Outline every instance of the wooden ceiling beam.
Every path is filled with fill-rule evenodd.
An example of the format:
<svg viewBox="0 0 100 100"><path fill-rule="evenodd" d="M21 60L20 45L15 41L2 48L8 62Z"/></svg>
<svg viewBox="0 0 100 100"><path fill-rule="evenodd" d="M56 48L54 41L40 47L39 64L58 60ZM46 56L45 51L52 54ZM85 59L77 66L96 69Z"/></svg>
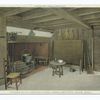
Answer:
<svg viewBox="0 0 100 100"><path fill-rule="evenodd" d="M75 24L64 24L60 25L56 25L50 26L46 26L46 28L53 28L54 30L56 29L63 28L67 28L65 27L70 28L84 28L81 26L79 26Z"/></svg>
<svg viewBox="0 0 100 100"><path fill-rule="evenodd" d="M34 27L32 23L23 21L22 18L23 17L14 16L11 16L7 17L7 25L17 27L30 29L28 28L32 29L30 28Z"/></svg>
<svg viewBox="0 0 100 100"><path fill-rule="evenodd" d="M20 28L31 29L35 29L47 31L52 32L53 30L53 29L40 26L34 25L33 24L29 22L23 21L21 17L15 16L11 16L7 18L7 26L17 27Z"/></svg>
<svg viewBox="0 0 100 100"><path fill-rule="evenodd" d="M24 12L31 10L33 8L16 8L14 9L13 9L4 13L5 16L10 16L18 14Z"/></svg>
<svg viewBox="0 0 100 100"><path fill-rule="evenodd" d="M38 25L36 26L45 27L50 27L61 26L64 25L62 26L66 25L64 26L68 25L66 26L71 25L73 24L71 23L60 23L62 24L58 24L48 25Z"/></svg>
<svg viewBox="0 0 100 100"><path fill-rule="evenodd" d="M22 17L30 15L34 13L34 14L44 12L46 12L46 9L40 8L32 8L30 11L22 13L21 14Z"/></svg>
<svg viewBox="0 0 100 100"><path fill-rule="evenodd" d="M80 8L72 7L74 8L70 8L66 11L74 11ZM66 9L66 8L65 7L65 9Z"/></svg>
<svg viewBox="0 0 100 100"><path fill-rule="evenodd" d="M33 13L29 15L23 16L22 20L26 20L38 18L44 17L52 14L51 12L43 12L39 13Z"/></svg>
<svg viewBox="0 0 100 100"><path fill-rule="evenodd" d="M100 8L81 8L73 12L74 13L78 15L80 18L80 16L84 16L94 14L100 13Z"/></svg>
<svg viewBox="0 0 100 100"><path fill-rule="evenodd" d="M89 24L96 23L100 23L100 18L97 20L92 20L88 21Z"/></svg>
<svg viewBox="0 0 100 100"><path fill-rule="evenodd" d="M38 23L51 21L61 19L61 17L54 15L49 16L47 17L48 16L40 18L39 18L32 20L27 20L29 21L33 23L33 24L37 24Z"/></svg>
<svg viewBox="0 0 100 100"><path fill-rule="evenodd" d="M83 18L81 19L85 21L86 19L86 21L96 19L100 18L100 13L96 14L93 14L80 17Z"/></svg>
<svg viewBox="0 0 100 100"><path fill-rule="evenodd" d="M100 23L91 23L90 25L96 26L100 26Z"/></svg>
<svg viewBox="0 0 100 100"><path fill-rule="evenodd" d="M71 21L67 21L63 19L60 20L59 18L58 20L54 20L46 22L43 22L35 24L35 25L39 25L44 26L53 25L64 24L71 23Z"/></svg>
<svg viewBox="0 0 100 100"><path fill-rule="evenodd" d="M7 26L17 27L21 28L32 29L34 26L32 24L20 21L7 21Z"/></svg>
<svg viewBox="0 0 100 100"><path fill-rule="evenodd" d="M63 9L59 9L55 8L56 9L50 9L50 11L51 11L57 15L58 16L63 18L67 20L70 20L86 28L91 28L91 27L82 21L74 15L73 17L73 14L68 12Z"/></svg>
<svg viewBox="0 0 100 100"><path fill-rule="evenodd" d="M20 28L31 29L35 29L45 31L52 32L53 30L53 29L40 26L34 26L33 24L22 22L19 23L18 21L10 22L8 20L7 25L8 26L16 27Z"/></svg>
<svg viewBox="0 0 100 100"><path fill-rule="evenodd" d="M37 26L41 26L46 27L49 26L47 27L51 26L49 27L53 26L51 27L57 26L66 25L73 24L71 23L58 23L60 24L54 23L56 24L49 24L43 25L45 24L41 25L43 24L34 24Z"/></svg>
<svg viewBox="0 0 100 100"><path fill-rule="evenodd" d="M96 25L98 26L94 26L95 31L96 30L100 30L100 25Z"/></svg>

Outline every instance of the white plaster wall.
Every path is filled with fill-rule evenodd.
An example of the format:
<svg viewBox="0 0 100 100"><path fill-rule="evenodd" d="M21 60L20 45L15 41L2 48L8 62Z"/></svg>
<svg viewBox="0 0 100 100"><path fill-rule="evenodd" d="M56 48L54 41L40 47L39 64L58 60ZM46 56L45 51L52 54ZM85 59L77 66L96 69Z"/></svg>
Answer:
<svg viewBox="0 0 100 100"><path fill-rule="evenodd" d="M29 35L29 32L32 30L21 28L13 27L7 26L7 32L17 32L19 36L20 35ZM49 32L46 32L35 30L32 31L35 33L35 36L47 37L51 37L53 35Z"/></svg>

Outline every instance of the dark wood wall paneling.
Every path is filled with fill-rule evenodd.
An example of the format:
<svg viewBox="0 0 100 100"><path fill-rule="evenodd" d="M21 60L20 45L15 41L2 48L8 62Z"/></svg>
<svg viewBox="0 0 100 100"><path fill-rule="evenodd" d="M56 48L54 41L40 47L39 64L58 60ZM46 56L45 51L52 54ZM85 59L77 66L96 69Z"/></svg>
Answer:
<svg viewBox="0 0 100 100"><path fill-rule="evenodd" d="M59 41L55 40L54 43L54 57L56 57L58 59L62 59L66 61L67 63L72 64L70 63L74 64L78 64L81 62L79 61L83 59L83 44L81 40L57 40Z"/></svg>
<svg viewBox="0 0 100 100"><path fill-rule="evenodd" d="M55 32L53 39L58 41L65 40L81 40L83 43L83 55L85 55L85 58L83 58L85 63L87 64L91 63L87 61L91 61L91 42L92 32L93 31L84 29L76 28L61 28L60 30L60 28L56 30L55 30L54 34ZM63 51L64 47L58 49L62 49ZM73 44L76 46L77 48L77 44ZM73 51L74 53L77 51ZM67 57L66 53L65 54ZM77 54L76 57L78 56Z"/></svg>
<svg viewBox="0 0 100 100"><path fill-rule="evenodd" d="M96 38L95 36L94 47L94 58L95 68L96 72L97 70L100 71L100 38Z"/></svg>
<svg viewBox="0 0 100 100"><path fill-rule="evenodd" d="M44 42L39 43L38 41L38 43L36 42L34 43L9 43L8 46L9 50L7 51L9 51L9 55L12 61L15 60L13 61L21 60L21 55L22 57L23 51L26 49L31 55L32 53L33 59L34 57L35 56L41 56L48 57L49 56L48 47L48 43Z"/></svg>
<svg viewBox="0 0 100 100"><path fill-rule="evenodd" d="M94 33L94 70L96 71L100 71L100 30L95 30Z"/></svg>

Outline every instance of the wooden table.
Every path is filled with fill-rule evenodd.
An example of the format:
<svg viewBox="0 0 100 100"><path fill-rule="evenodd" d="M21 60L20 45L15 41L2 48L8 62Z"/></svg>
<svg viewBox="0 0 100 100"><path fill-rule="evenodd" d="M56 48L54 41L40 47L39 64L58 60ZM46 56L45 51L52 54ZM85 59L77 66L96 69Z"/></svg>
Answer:
<svg viewBox="0 0 100 100"><path fill-rule="evenodd" d="M64 61L60 63L61 62L55 61L51 61L50 64L51 65L53 70L52 74L54 77L55 74L59 75L60 78L61 76L62 74L63 76L63 66L67 63L65 62Z"/></svg>
<svg viewBox="0 0 100 100"><path fill-rule="evenodd" d="M34 57L35 61L36 66L38 64L47 65L49 60L48 57L39 56L35 56L37 57Z"/></svg>

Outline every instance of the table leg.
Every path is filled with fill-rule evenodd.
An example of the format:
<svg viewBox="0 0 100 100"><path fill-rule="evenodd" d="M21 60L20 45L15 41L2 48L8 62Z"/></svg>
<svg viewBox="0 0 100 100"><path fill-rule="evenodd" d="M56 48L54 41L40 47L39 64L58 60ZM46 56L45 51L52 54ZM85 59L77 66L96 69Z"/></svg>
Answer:
<svg viewBox="0 0 100 100"><path fill-rule="evenodd" d="M20 84L22 84L22 79L21 74L19 78L20 78Z"/></svg>
<svg viewBox="0 0 100 100"><path fill-rule="evenodd" d="M52 76L54 76L55 72L55 71L54 67L51 68L53 69Z"/></svg>
<svg viewBox="0 0 100 100"><path fill-rule="evenodd" d="M61 75L63 75L63 66L61 66Z"/></svg>
<svg viewBox="0 0 100 100"><path fill-rule="evenodd" d="M61 66L59 66L59 77L61 77Z"/></svg>
<svg viewBox="0 0 100 100"><path fill-rule="evenodd" d="M7 91L7 79L5 79L5 88Z"/></svg>
<svg viewBox="0 0 100 100"><path fill-rule="evenodd" d="M17 78L15 79L16 83L16 90L18 90L18 83Z"/></svg>
<svg viewBox="0 0 100 100"><path fill-rule="evenodd" d="M12 86L12 79L10 79L10 83Z"/></svg>

